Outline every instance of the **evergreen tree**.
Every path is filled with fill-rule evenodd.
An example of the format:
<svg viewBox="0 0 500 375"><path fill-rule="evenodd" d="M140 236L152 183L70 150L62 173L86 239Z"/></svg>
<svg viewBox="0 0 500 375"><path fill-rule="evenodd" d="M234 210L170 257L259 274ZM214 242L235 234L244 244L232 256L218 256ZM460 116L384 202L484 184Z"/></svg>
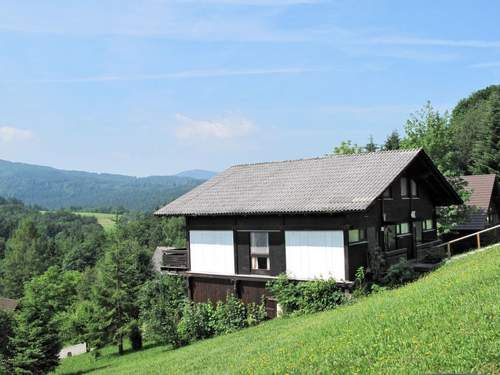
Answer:
<svg viewBox="0 0 500 375"><path fill-rule="evenodd" d="M491 173L500 174L500 93L494 92L491 96L490 105L490 109L487 117L487 121L484 127L480 129L480 137L481 141L476 142L473 147L472 154L472 172L475 174L487 174Z"/></svg>
<svg viewBox="0 0 500 375"><path fill-rule="evenodd" d="M387 138L384 144L383 149L386 150L396 150L400 149L401 145L401 140L399 134L397 130L394 130Z"/></svg>
<svg viewBox="0 0 500 375"><path fill-rule="evenodd" d="M101 324L97 325L101 331L103 342L110 341L117 345L119 354L123 354L123 340L130 332L139 316L138 295L140 287L151 275L150 257L136 241L130 240L120 241L116 239L106 252L103 260L99 263L98 268L95 293L96 303L103 313L101 317ZM100 333L94 332L96 336Z"/></svg>
<svg viewBox="0 0 500 375"><path fill-rule="evenodd" d="M13 236L7 243L5 257L2 263L2 275L3 293L7 296L13 298L18 298L22 295L23 287L23 283L30 280L33 276L39 275L45 271L50 263L50 244L46 237L40 233L32 218L27 218L21 222L19 227L15 232Z"/></svg>
<svg viewBox="0 0 500 375"><path fill-rule="evenodd" d="M12 313L6 311L0 310L0 374L8 374L12 372L12 366L11 368L13 352L11 341L13 335L14 323L14 318Z"/></svg>
<svg viewBox="0 0 500 375"><path fill-rule="evenodd" d="M62 346L60 339L57 322L54 318L55 314L54 306L46 289L46 284L35 279L26 285L24 295L20 302L19 312L16 315L16 325L12 341L15 353L12 361L12 365L15 373L22 374L45 374L56 368L59 362L58 355Z"/></svg>

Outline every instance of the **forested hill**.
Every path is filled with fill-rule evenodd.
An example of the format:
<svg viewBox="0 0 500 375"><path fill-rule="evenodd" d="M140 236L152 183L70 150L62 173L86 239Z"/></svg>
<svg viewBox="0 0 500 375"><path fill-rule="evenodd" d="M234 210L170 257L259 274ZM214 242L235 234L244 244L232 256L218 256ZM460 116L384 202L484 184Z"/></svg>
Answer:
<svg viewBox="0 0 500 375"><path fill-rule="evenodd" d="M17 198L28 204L37 205L49 209L76 207L88 209L116 208L122 207L130 210L145 211L150 211L176 198L200 184L203 180L180 176L154 176L141 178L121 175L105 174L60 170L54 168L0 160L0 196Z"/></svg>

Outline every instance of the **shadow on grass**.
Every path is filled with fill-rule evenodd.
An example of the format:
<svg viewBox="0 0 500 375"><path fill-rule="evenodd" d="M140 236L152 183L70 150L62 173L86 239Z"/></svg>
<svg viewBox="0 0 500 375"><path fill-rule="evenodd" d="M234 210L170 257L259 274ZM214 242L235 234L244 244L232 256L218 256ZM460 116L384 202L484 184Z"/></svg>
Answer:
<svg viewBox="0 0 500 375"><path fill-rule="evenodd" d="M119 355L118 350L114 351L116 352L108 353L102 357L113 358L118 358L123 357L130 354L136 353L140 353L146 350L152 349L158 347L165 347L166 352L174 349L173 347L168 345L156 343L148 343L143 346L142 349L138 350L134 350L130 348L125 349L122 355Z"/></svg>

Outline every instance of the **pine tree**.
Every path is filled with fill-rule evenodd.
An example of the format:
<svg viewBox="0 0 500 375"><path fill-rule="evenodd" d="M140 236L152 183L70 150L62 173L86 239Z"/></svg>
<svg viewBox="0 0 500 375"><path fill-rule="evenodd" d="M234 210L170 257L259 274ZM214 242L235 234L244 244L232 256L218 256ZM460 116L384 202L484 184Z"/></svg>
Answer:
<svg viewBox="0 0 500 375"><path fill-rule="evenodd" d="M396 150L400 149L400 145L401 141L400 136L397 130L394 130L387 138L384 144L383 149L386 150Z"/></svg>
<svg viewBox="0 0 500 375"><path fill-rule="evenodd" d="M472 156L472 171L476 174L487 174L491 173L500 174L500 94L494 92L491 97L490 108L487 119L487 123L479 130L480 136L473 147Z"/></svg>
<svg viewBox="0 0 500 375"><path fill-rule="evenodd" d="M34 276L40 275L46 270L50 261L48 254L50 245L45 236L40 233L32 219L28 218L21 222L18 228L11 239L7 243L5 257L2 263L2 276L3 292L7 297L18 298L22 295L23 288L23 284Z"/></svg>
<svg viewBox="0 0 500 375"><path fill-rule="evenodd" d="M96 303L103 313L101 317L101 324L95 324L102 332L102 342L111 341L117 345L119 354L123 354L123 342L125 337L130 334L133 324L139 317L138 294L140 286L151 276L149 257L144 250L136 241L130 240L122 241L116 240L107 251L103 260L98 266L98 270L95 293ZM94 336L98 335L97 331Z"/></svg>
<svg viewBox="0 0 500 375"><path fill-rule="evenodd" d="M50 294L46 292L44 283L40 283L35 279L26 285L24 297L21 299L19 311L16 315L16 325L12 342L15 354L12 363L15 373L24 374L45 374L56 368L59 362L58 354L62 346L59 335L58 325L55 319L55 311L51 302L48 298Z"/></svg>

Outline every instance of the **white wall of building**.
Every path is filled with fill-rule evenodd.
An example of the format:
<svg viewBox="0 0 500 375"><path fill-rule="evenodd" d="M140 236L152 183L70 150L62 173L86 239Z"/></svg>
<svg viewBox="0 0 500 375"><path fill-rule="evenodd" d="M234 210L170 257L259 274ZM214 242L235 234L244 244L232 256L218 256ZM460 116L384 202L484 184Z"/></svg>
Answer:
<svg viewBox="0 0 500 375"><path fill-rule="evenodd" d="M235 274L234 264L235 260L234 256L233 231L207 230L192 230L190 233L190 270L193 272L206 273Z"/></svg>
<svg viewBox="0 0 500 375"><path fill-rule="evenodd" d="M287 272L291 277L301 279L327 278L332 277L338 281L345 280L345 270L344 247L343 231L285 231L286 265Z"/></svg>

